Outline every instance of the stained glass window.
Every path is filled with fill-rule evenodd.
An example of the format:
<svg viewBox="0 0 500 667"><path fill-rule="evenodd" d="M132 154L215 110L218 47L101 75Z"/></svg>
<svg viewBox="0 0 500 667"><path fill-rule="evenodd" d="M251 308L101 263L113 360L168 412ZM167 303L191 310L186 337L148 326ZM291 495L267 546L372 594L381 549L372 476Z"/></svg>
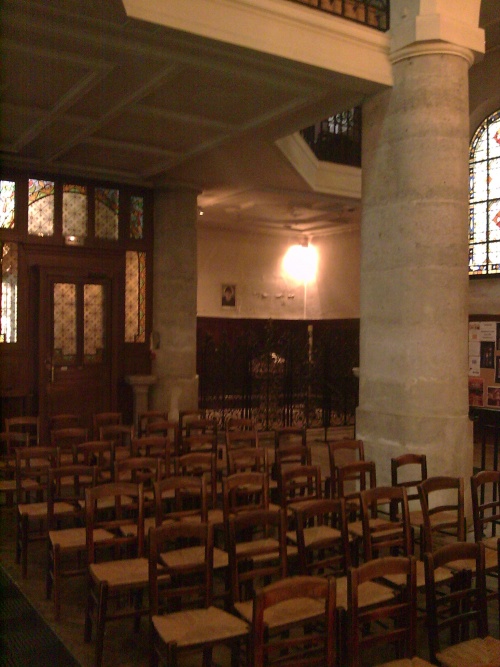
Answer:
<svg viewBox="0 0 500 667"><path fill-rule="evenodd" d="M0 228L10 229L14 227L15 221L15 181L0 180Z"/></svg>
<svg viewBox="0 0 500 667"><path fill-rule="evenodd" d="M54 329L53 334L54 340L53 345L54 363L60 365L75 363L77 354L77 315L76 292L76 285L71 283L55 283L53 294L53 313Z"/></svg>
<svg viewBox="0 0 500 667"><path fill-rule="evenodd" d="M62 222L63 236L73 236L79 238L87 236L87 221L88 215L87 192L86 186L81 185L63 184L63 201Z"/></svg>
<svg viewBox="0 0 500 667"><path fill-rule="evenodd" d="M136 343L141 343L145 342L146 323L146 252L127 251L126 256L125 299L125 342Z"/></svg>
<svg viewBox="0 0 500 667"><path fill-rule="evenodd" d="M118 240L119 202L119 190L110 188L96 187L95 192L95 234L97 238L114 240Z"/></svg>
<svg viewBox="0 0 500 667"><path fill-rule="evenodd" d="M52 236L54 232L54 181L34 179L29 179L28 200L28 233L33 235L44 236Z"/></svg>
<svg viewBox="0 0 500 667"><path fill-rule="evenodd" d="M1 304L0 342L7 343L13 343L17 342L17 316L18 294L18 248L16 243L0 243L0 258L1 260L0 271L2 283Z"/></svg>
<svg viewBox="0 0 500 667"><path fill-rule="evenodd" d="M471 143L469 167L470 179L469 236L469 274L474 275L487 275L500 274L500 110L484 120L475 133Z"/></svg>
<svg viewBox="0 0 500 667"><path fill-rule="evenodd" d="M133 239L143 239L144 212L144 198L141 196L132 196L131 199L130 231L130 237Z"/></svg>
<svg viewBox="0 0 500 667"><path fill-rule="evenodd" d="M98 363L103 361L103 355L105 335L104 310L104 290L102 285L98 284L84 284L84 359L85 363Z"/></svg>

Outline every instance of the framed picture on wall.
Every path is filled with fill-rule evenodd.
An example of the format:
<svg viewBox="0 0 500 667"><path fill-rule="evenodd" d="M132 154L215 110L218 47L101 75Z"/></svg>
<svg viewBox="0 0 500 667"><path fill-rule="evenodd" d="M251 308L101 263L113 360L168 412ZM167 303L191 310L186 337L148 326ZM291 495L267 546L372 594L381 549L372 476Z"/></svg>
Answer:
<svg viewBox="0 0 500 667"><path fill-rule="evenodd" d="M495 342L486 342L482 341L480 348L480 364L481 368L488 368L492 369L495 368Z"/></svg>
<svg viewBox="0 0 500 667"><path fill-rule="evenodd" d="M222 284L221 293L221 303L222 307L227 308L234 308L236 305L236 284Z"/></svg>

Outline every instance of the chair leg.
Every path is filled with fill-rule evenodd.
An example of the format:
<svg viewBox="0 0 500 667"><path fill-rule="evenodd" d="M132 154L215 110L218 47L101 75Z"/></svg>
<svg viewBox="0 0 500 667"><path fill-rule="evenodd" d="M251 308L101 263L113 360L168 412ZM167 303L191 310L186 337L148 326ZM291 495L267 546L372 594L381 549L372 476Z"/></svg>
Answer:
<svg viewBox="0 0 500 667"><path fill-rule="evenodd" d="M52 595L53 583L54 561L54 554L52 546L49 539L48 542L47 564L46 577L46 599L49 600Z"/></svg>
<svg viewBox="0 0 500 667"><path fill-rule="evenodd" d="M61 582L60 578L61 566L61 558L60 549L59 545L55 545L53 555L53 589L55 612L55 616L56 620L60 619L61 604L60 595L60 588Z"/></svg>
<svg viewBox="0 0 500 667"><path fill-rule="evenodd" d="M15 560L16 564L19 564L21 559L21 542L22 528L21 526L22 520L21 516L18 511L17 515L16 530L16 555Z"/></svg>
<svg viewBox="0 0 500 667"><path fill-rule="evenodd" d="M210 646L208 647L204 647L203 652L203 667L212 667L212 647Z"/></svg>
<svg viewBox="0 0 500 667"><path fill-rule="evenodd" d="M85 615L84 632L84 640L87 644L91 641L92 631L92 616L94 608L94 602L92 582L89 574L87 577L87 598Z"/></svg>
<svg viewBox="0 0 500 667"><path fill-rule="evenodd" d="M21 518L21 565L22 577L24 580L27 576L27 559L28 541L29 521L28 517L25 513Z"/></svg>
<svg viewBox="0 0 500 667"><path fill-rule="evenodd" d="M95 667L101 667L103 651L104 635L106 616L107 612L108 590L108 585L106 582L102 582L99 586L96 627L96 639L95 662Z"/></svg>

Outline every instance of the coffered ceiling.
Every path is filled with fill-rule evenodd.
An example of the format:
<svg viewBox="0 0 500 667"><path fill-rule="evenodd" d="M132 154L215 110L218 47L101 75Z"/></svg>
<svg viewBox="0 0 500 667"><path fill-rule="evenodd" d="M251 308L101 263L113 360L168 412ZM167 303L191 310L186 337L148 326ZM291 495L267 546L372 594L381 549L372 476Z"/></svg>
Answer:
<svg viewBox="0 0 500 667"><path fill-rule="evenodd" d="M231 228L287 230L318 234L358 220L358 201L314 193L275 145L275 141L336 112L352 107L379 87L318 68L129 18L120 0L3 0L0 10L1 49L0 110L0 154L4 166L29 167L33 173L61 173L150 186L189 185L200 190L199 202L204 215L199 224L220 224ZM483 20L489 24L490 36L498 42L498 0L484 2Z"/></svg>

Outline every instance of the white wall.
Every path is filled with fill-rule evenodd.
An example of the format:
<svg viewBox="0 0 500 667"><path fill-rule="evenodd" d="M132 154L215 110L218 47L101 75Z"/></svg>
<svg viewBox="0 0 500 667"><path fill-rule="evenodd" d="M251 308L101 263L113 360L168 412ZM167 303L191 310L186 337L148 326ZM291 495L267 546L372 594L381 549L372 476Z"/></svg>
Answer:
<svg viewBox="0 0 500 667"><path fill-rule="evenodd" d="M284 275L281 262L287 249L300 239L294 235L289 236L230 232L214 229L200 229L198 233L198 317L228 317L247 318L302 319L304 315L304 287ZM319 260L317 281L307 287L306 306L306 319L339 319L359 317L359 275L360 239L359 230L355 230L310 240L318 250ZM236 284L236 306L233 310L221 306L221 286L225 283Z"/></svg>

